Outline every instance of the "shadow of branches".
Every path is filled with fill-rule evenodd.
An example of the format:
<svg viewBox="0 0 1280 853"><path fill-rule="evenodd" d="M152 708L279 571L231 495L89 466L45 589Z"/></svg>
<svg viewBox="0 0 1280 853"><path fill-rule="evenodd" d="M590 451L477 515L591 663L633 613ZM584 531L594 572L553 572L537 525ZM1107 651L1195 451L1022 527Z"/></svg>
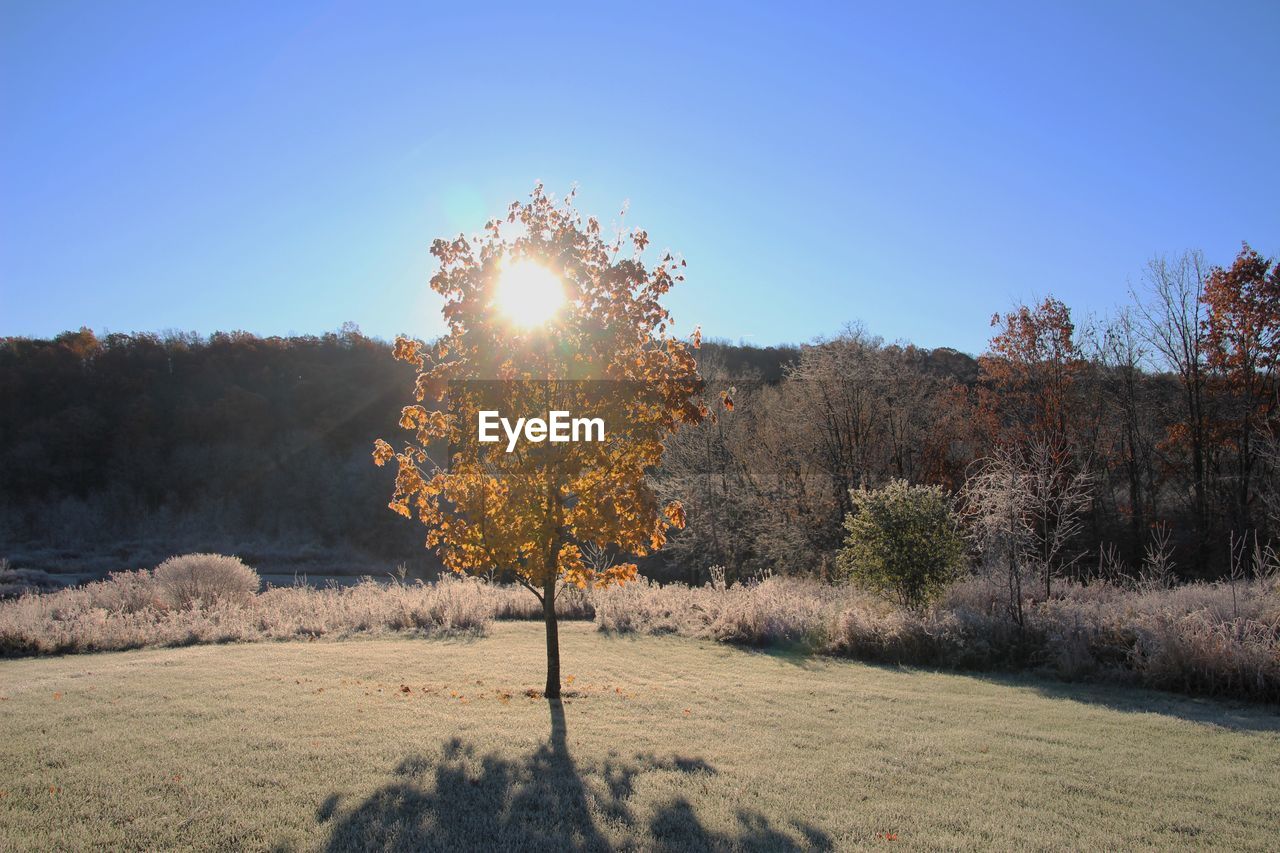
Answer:
<svg viewBox="0 0 1280 853"><path fill-rule="evenodd" d="M720 833L703 826L690 802L678 797L656 808L645 822L636 817L630 802L638 777L651 771L714 775L716 770L701 759L638 754L631 759L611 758L582 772L568 751L563 706L554 701L550 703L551 735L527 760L513 760L478 753L474 747L456 738L442 744L439 756L411 755L399 762L390 781L356 806L344 808L341 793L331 794L317 809L317 820L331 824L326 850L441 850L498 849L587 851L636 848L666 850L778 850L831 849L830 837L814 827L794 824L798 839L773 826L763 814L740 810L736 833Z"/></svg>

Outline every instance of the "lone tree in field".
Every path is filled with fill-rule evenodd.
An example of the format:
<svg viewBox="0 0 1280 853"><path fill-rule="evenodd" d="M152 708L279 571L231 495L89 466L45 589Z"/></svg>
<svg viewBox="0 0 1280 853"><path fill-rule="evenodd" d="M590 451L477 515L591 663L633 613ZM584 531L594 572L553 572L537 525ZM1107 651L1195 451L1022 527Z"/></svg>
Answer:
<svg viewBox="0 0 1280 853"><path fill-rule="evenodd" d="M431 346L401 336L394 355L417 366L416 403L403 408L400 424L414 435L399 452L379 438L373 456L378 466L395 459L399 469L390 508L427 526L427 543L455 573L512 577L541 601L547 631L546 697L561 695L555 597L565 586L599 587L634 579L637 566L628 562L594 569L583 552L642 556L664 545L667 529L684 525L684 512L678 501L662 506L647 483L646 472L660 462L664 439L682 425L699 423L709 413L699 398L703 387L692 352L699 335L688 345L669 334L670 316L660 302L681 275L684 262L667 253L652 267L641 260L649 237L640 229L606 242L596 218L581 219L570 198L556 205L538 185L527 203L513 202L505 219L489 221L481 237L434 241L431 251L441 265L429 285L446 300L442 311L450 332ZM514 426L519 418L551 419L551 412L564 412L585 426L568 441L554 441L546 427L528 426L511 441L504 427L481 430L481 412L495 412ZM585 425L598 418L602 430Z"/></svg>

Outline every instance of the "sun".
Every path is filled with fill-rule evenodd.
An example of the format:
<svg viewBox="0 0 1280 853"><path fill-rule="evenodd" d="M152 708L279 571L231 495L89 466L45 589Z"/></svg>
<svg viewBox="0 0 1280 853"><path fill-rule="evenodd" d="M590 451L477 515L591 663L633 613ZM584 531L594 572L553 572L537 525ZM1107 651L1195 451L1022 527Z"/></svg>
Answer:
<svg viewBox="0 0 1280 853"><path fill-rule="evenodd" d="M547 322L555 315L565 301L564 285L557 275L547 268L529 260L518 260L508 264L500 271L496 289L495 304L499 311L513 324L525 327L534 327Z"/></svg>

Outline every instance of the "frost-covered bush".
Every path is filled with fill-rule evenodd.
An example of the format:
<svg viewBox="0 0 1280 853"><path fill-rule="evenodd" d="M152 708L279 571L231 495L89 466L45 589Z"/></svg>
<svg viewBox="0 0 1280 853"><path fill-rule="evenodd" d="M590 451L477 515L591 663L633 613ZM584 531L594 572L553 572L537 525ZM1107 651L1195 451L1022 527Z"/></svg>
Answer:
<svg viewBox="0 0 1280 853"><path fill-rule="evenodd" d="M153 573L148 570L129 572L116 572L109 575L105 580L88 584L83 588L92 606L102 608L110 612L133 613L153 608L163 608L165 604L164 595Z"/></svg>
<svg viewBox="0 0 1280 853"><path fill-rule="evenodd" d="M210 606L217 603L243 604L248 602L260 589L260 578L256 572L236 557L213 554L188 554L169 558L155 568L154 579L165 601L170 607L181 609Z"/></svg>

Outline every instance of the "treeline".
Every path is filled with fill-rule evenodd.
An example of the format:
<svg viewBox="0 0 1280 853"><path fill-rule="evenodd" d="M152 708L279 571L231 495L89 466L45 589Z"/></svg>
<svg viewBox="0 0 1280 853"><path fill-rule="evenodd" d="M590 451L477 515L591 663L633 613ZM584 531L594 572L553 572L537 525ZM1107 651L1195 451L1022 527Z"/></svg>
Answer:
<svg viewBox="0 0 1280 853"><path fill-rule="evenodd" d="M698 357L713 394L727 393L734 408L673 439L655 481L664 495L684 501L690 526L642 568L652 576L701 581L718 565L733 579L768 571L827 576L833 567L853 489L879 487L894 479L941 485L960 496L977 477L991 485L994 459L1025 494L1013 495L1031 539L1042 544L1042 572L1080 577L1099 571L1135 574L1153 568L1183 578L1212 577L1230 569L1231 558L1280 535L1280 390L1280 271L1247 247L1230 267L1210 268L1198 253L1152 262L1129 304L1104 322L1076 323L1068 307L1052 298L993 317L993 336L983 356L884 342L859 329L801 347L760 348L705 342ZM238 554L264 571L386 568L402 561L428 575L435 564L422 547L422 529L387 510L393 473L370 464L373 439L393 439L412 369L391 357L391 346L351 327L314 337L264 338L245 333L97 335L86 329L45 340L0 338L0 554L22 568L107 570L152 565L173 553L207 550Z"/></svg>
<svg viewBox="0 0 1280 853"><path fill-rule="evenodd" d="M666 549L672 569L694 581L715 565L732 577L771 571L829 576L855 489L880 487L894 479L943 486L957 495L960 510L1017 516L984 520L984 528L1002 530L1008 548L1049 586L1053 576L1146 575L1168 581L1243 572L1280 529L1280 268L1246 246L1231 266L1210 268L1198 252L1152 262L1128 304L1106 320L1077 325L1068 307L1052 297L992 318L994 332L986 353L975 360L957 352L888 344L854 327L836 338L804 346L778 382L707 359L703 373L734 402L734 410L673 439L658 479L666 496L684 501L690 525Z"/></svg>
<svg viewBox="0 0 1280 853"><path fill-rule="evenodd" d="M189 550L222 550L265 561L291 553L334 556L333 563L360 553L396 558L421 551L421 536L387 511L388 478L369 463L372 439L395 431L401 398L413 375L391 357L390 347L346 326L341 332L315 337L264 338L245 333L96 335L87 328L48 340L9 338L0 343L0 553L19 565L59 570L70 568L132 568Z"/></svg>
<svg viewBox="0 0 1280 853"><path fill-rule="evenodd" d="M395 438L404 397L414 380L412 369L392 357L392 346L347 325L340 332L306 337L261 337L241 332L200 336L188 333L96 335L86 328L47 340L13 337L0 340L0 552L14 567L91 573L153 565L173 554L204 550L238 554L265 572L380 572L404 562L417 574L430 575L438 564L424 549L422 529L387 510L394 474L372 464L370 454L375 437ZM781 379L782 365L799 351L712 344L705 349L736 369Z"/></svg>

